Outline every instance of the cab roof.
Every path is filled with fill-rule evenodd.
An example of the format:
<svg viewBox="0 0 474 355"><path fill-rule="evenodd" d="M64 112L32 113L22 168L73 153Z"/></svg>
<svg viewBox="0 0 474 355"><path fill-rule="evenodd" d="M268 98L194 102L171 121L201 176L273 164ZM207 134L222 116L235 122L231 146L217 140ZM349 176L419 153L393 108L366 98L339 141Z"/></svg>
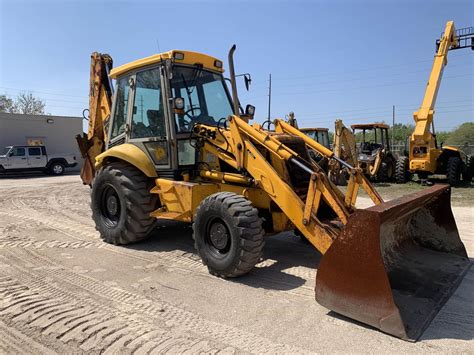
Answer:
<svg viewBox="0 0 474 355"><path fill-rule="evenodd" d="M383 128L388 129L389 127L390 126L384 123L368 123L366 124L355 124L351 125L351 128L354 129L368 129L379 128Z"/></svg>
<svg viewBox="0 0 474 355"><path fill-rule="evenodd" d="M303 132L320 131L329 131L329 129L327 128L300 128L299 130Z"/></svg>
<svg viewBox="0 0 474 355"><path fill-rule="evenodd" d="M131 62L112 69L109 76L113 79L127 72L154 64L162 62L169 59L173 60L176 63L181 63L191 65L199 64L203 66L204 68L222 73L224 73L222 61L214 57L204 54L196 52L180 50L172 50L167 52L156 54L140 59Z"/></svg>

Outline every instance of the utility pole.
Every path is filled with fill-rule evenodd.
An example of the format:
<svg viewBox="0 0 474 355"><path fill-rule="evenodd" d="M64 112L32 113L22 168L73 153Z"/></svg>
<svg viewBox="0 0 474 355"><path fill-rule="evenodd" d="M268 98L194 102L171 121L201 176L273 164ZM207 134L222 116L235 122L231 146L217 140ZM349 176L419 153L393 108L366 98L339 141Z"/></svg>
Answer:
<svg viewBox="0 0 474 355"><path fill-rule="evenodd" d="M271 90L272 86L271 79L271 72L269 75L269 81L268 98L268 115L267 119L270 120L271 110Z"/></svg>
<svg viewBox="0 0 474 355"><path fill-rule="evenodd" d="M394 146L395 141L394 143L395 124L395 105L393 105L392 108L392 150Z"/></svg>

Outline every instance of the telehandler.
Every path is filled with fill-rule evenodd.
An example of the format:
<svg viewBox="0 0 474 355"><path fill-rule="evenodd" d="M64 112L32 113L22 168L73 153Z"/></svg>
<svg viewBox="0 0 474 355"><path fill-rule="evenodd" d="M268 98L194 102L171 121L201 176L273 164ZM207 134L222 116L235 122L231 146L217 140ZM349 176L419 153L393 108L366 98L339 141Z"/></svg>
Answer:
<svg viewBox="0 0 474 355"><path fill-rule="evenodd" d="M423 100L419 110L413 113L415 128L409 139L409 156L399 156L396 165L396 182L405 184L410 178L411 174L417 174L422 181L426 181L429 175L437 174L446 175L448 181L451 186L459 185L462 176L464 181L471 182L474 171L474 164L471 158L457 148L449 146L439 146L436 137L434 125L434 109L444 69L447 64L448 51L469 47L474 51L474 27L463 28L456 31L453 21L448 21L443 34L437 42L437 50Z"/></svg>
<svg viewBox="0 0 474 355"><path fill-rule="evenodd" d="M81 172L83 183L91 185L91 206L95 225L106 243L125 244L145 239L158 220L169 219L192 223L195 246L200 257L211 273L220 277L237 277L250 271L263 255L264 235L297 229L323 255L316 277L316 300L325 307L403 339L417 339L456 288L470 264L451 212L449 187L439 185L400 199L384 202L358 168L354 168L294 127L281 120L275 120L275 132L270 132L257 123L249 124L255 109L249 104L243 111L238 100L233 61L234 45L229 53L231 95L224 79L222 61L207 55L188 51L174 50L144 58L112 69L111 57L97 53L92 53L89 130L87 135L77 137L85 162ZM351 173L345 195L330 182L323 170L309 157L307 146L347 167ZM363 211L355 207L359 187L366 191L375 205ZM111 79L115 79L115 89L112 97Z"/></svg>

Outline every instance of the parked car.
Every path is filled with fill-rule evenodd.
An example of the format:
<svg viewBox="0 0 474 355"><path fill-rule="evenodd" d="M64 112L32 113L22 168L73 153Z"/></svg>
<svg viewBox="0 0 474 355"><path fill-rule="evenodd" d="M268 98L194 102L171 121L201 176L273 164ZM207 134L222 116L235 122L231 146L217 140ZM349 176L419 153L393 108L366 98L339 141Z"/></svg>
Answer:
<svg viewBox="0 0 474 355"><path fill-rule="evenodd" d="M34 171L42 171L47 174L56 175L62 175L66 168L73 167L77 165L76 157L72 154L47 154L45 146L23 146L15 145L5 147L0 155L0 173L11 172Z"/></svg>

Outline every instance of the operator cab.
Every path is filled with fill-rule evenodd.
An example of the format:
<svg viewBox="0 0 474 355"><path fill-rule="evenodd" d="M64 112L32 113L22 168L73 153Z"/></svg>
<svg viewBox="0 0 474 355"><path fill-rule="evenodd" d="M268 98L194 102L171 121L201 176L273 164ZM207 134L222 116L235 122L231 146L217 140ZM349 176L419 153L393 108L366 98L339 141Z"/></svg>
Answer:
<svg viewBox="0 0 474 355"><path fill-rule="evenodd" d="M300 131L307 135L309 137L325 147L329 149L330 149L329 136L329 129L327 128L300 128Z"/></svg>
<svg viewBox="0 0 474 355"><path fill-rule="evenodd" d="M179 179L183 171L192 170L196 162L196 152L191 137L193 126L197 123L212 125L224 125L227 117L233 113L231 97L224 80L222 61L200 53L174 50L142 59L113 69L109 76L117 81L114 96L107 148L127 142L137 146L150 156L160 177Z"/></svg>
<svg viewBox="0 0 474 355"><path fill-rule="evenodd" d="M357 153L359 154L359 160L370 160L372 156L376 157L375 156L380 149L388 151L390 150L388 134L389 125L378 123L373 124L356 124L351 126L355 139L360 143L356 145L357 149Z"/></svg>

